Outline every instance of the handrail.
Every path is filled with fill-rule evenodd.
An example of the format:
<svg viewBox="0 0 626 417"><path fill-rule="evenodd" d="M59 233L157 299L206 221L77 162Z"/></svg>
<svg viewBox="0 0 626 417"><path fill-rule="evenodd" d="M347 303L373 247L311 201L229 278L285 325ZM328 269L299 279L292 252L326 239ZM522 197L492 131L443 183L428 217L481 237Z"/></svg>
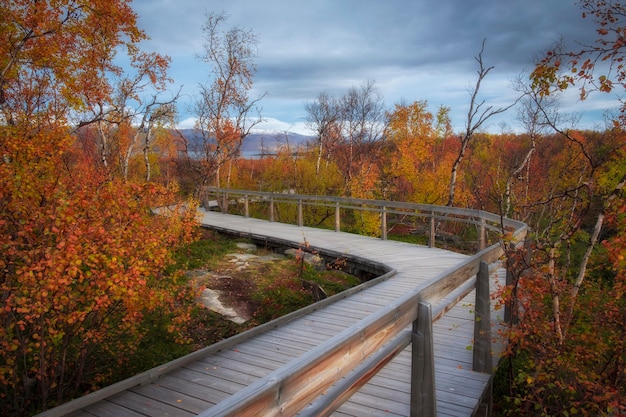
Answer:
<svg viewBox="0 0 626 417"><path fill-rule="evenodd" d="M504 252L504 244L500 242L478 252L459 265L441 273L387 307L368 317L299 358L271 373L254 384L202 413L201 416L228 415L287 415L298 409L301 416L318 416L329 415L409 344L413 344L413 373L411 415L435 415L434 378L434 359L432 353L432 324L475 288L477 295L475 310L477 318L489 317L488 276ZM233 198L242 198L247 216L250 203L257 201L270 201L300 204L317 204L336 208L336 218L342 208L375 210L382 214L415 210L418 216L429 217L431 225L437 220L458 221L471 224L483 225L490 230L505 231L508 241L506 247L519 246L525 237L527 228L526 224L483 211L407 203L346 198L229 190L213 188L209 191ZM190 354L40 414L49 417L65 415L134 386L151 382L169 371L213 352L224 349L278 324L290 321L325 303L329 303L392 276L397 272L389 266L378 264L378 268L386 273L380 277L276 320ZM484 372L489 370L490 346L489 320L477 319L475 323L474 370ZM412 320L413 330L405 330ZM326 371L318 374L320 368ZM323 396L316 395L325 391Z"/></svg>
<svg viewBox="0 0 626 417"><path fill-rule="evenodd" d="M483 372L487 371L491 339L489 331L489 265L497 263L505 252L503 243L499 242L481 250L457 266L448 269L397 300L345 330L325 342L202 413L199 416L292 415L300 412L304 415L329 415L357 389L374 376L375 372L411 343L413 348L411 416L434 414L436 409L434 394L434 358L432 350L432 323L476 287L477 295L475 329L474 369ZM520 245L525 237L527 226L523 223L478 210L349 198L310 196L208 188L206 192L243 198L246 212L251 201L278 201L313 204L323 204L360 209L359 205L368 205L366 209L377 210L382 214L390 210L410 209L431 218L431 224L435 218L458 221L490 227L497 221L501 226L500 231L508 235L509 244ZM442 304L437 305L448 295L453 295ZM412 323L413 331L404 331ZM334 388L334 384L342 378L346 378ZM433 304L437 313L433 314Z"/></svg>
<svg viewBox="0 0 626 417"><path fill-rule="evenodd" d="M356 210L379 213L381 217L381 230L380 235L382 239L387 239L387 216L394 214L425 218L429 218L429 246L435 246L435 235L437 231L437 222L456 222L475 225L479 226L479 249L483 249L486 245L486 231L490 231L503 234L522 228L526 225L521 222L481 210L423 204L416 203L331 196L302 195L289 192L266 192L246 190L227 189L214 187L203 187L200 198L206 207L218 205L223 212L228 212L231 202L241 202L244 206L244 216L249 218L249 204L256 202L264 202L269 204L269 221L275 221L275 208L277 203L288 203L297 205L297 224L303 227L303 206L315 206L331 208L335 210L334 222L335 231L341 231L341 210Z"/></svg>

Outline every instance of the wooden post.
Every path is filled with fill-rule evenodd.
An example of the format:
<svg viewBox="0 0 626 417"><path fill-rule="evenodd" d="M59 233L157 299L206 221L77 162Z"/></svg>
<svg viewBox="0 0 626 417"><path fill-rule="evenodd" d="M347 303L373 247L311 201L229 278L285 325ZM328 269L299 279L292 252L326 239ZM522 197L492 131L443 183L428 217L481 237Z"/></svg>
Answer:
<svg viewBox="0 0 626 417"><path fill-rule="evenodd" d="M476 279L476 294L475 311L474 334L473 365L473 371L492 374L493 370L493 362L491 352L491 310L489 280L489 265L485 262L481 261ZM493 404L492 383L490 382L487 388L477 411L476 416L485 417L491 417Z"/></svg>
<svg viewBox="0 0 626 417"><path fill-rule="evenodd" d="M244 196L244 215L246 218L249 217L249 201L248 196L246 193Z"/></svg>
<svg viewBox="0 0 626 417"><path fill-rule="evenodd" d="M270 218L270 222L274 222L275 221L274 210L274 201L273 196L270 196L270 209L269 207L270 214L269 212Z"/></svg>
<svg viewBox="0 0 626 417"><path fill-rule="evenodd" d="M382 206L381 217L381 236L382 240L387 240L387 213L386 206Z"/></svg>
<svg viewBox="0 0 626 417"><path fill-rule="evenodd" d="M485 249L486 245L486 221L484 217L481 217L481 219L479 231L479 241L478 243L479 247L479 251Z"/></svg>
<svg viewBox="0 0 626 417"><path fill-rule="evenodd" d="M221 211L225 214L228 214L228 194L225 190L222 197Z"/></svg>
<svg viewBox="0 0 626 417"><path fill-rule="evenodd" d="M474 334L473 363L473 370L478 372L487 373L492 373L493 369L491 350L491 309L489 279L489 265L485 262L481 261L478 273L476 279L476 296L475 311Z"/></svg>
<svg viewBox="0 0 626 417"><path fill-rule="evenodd" d="M432 324L432 310L430 304L420 301L418 305L417 317L413 324L412 341L411 395L410 417L426 416L436 416L436 401L434 359L433 337Z"/></svg>
<svg viewBox="0 0 626 417"><path fill-rule="evenodd" d="M339 201L336 201L335 210L335 232L340 232L340 206Z"/></svg>
<svg viewBox="0 0 626 417"><path fill-rule="evenodd" d="M298 222L298 226L301 227L303 226L303 208L302 199L298 199Z"/></svg>
<svg viewBox="0 0 626 417"><path fill-rule="evenodd" d="M435 239L436 235L435 234L435 217L434 212L432 209L430 215L429 237L428 242L428 246L432 248L436 246Z"/></svg>

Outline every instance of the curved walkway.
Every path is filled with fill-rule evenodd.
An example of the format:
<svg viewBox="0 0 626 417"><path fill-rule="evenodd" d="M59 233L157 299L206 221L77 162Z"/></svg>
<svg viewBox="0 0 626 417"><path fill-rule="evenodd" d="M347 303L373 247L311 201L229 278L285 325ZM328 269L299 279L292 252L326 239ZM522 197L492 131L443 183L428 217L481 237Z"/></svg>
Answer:
<svg viewBox="0 0 626 417"><path fill-rule="evenodd" d="M209 415L212 406L303 354L435 276L468 258L464 255L440 249L326 230L276 223L250 218L203 211L201 222L206 227L232 232L259 240L273 241L298 247L306 242L311 248L328 253L357 258L389 271L383 276L347 292L328 299L278 320L259 327L193 353L184 357L41 414L45 416L71 415L75 417L100 416L192 416L202 413ZM436 393L438 416L473 416L490 386L490 375L472 371L472 340L474 332L473 291L433 325L434 334ZM339 416L363 416L370 415L409 416L411 359L410 348L406 349L332 415ZM504 279L503 271L498 271L493 282ZM492 321L497 322L496 312L492 310Z"/></svg>

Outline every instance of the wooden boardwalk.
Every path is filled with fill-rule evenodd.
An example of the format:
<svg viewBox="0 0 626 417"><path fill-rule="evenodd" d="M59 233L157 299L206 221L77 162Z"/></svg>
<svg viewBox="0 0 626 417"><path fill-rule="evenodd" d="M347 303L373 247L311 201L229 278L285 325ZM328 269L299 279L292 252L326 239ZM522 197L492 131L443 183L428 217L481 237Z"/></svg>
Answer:
<svg viewBox="0 0 626 417"><path fill-rule="evenodd" d="M70 415L74 417L177 416L211 415L211 407L292 361L442 272L464 261L468 256L439 249L333 231L283 224L213 212L203 212L202 223L208 227L232 231L258 239L277 240L297 247L306 241L311 247L328 252L362 259L387 268L391 272L340 297L334 297L281 320L264 325L127 380L46 412L40 416ZM490 375L472 371L472 341L474 334L473 291L433 325L435 358L436 402L439 416L473 416L490 386ZM333 416L408 416L410 403L411 355L409 346L335 412ZM504 271L499 269L490 281L494 284L504 279ZM492 310L492 321L498 322L503 311ZM492 363L497 363L497 351Z"/></svg>

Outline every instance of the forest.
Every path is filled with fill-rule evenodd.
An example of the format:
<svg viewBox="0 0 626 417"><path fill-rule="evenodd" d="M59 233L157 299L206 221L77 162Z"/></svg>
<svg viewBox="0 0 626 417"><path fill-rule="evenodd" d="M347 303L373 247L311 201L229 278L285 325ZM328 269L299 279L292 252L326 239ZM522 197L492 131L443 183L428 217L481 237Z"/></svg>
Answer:
<svg viewBox="0 0 626 417"><path fill-rule="evenodd" d="M510 256L518 272L512 285L497 294L520 311L501 336L507 347L495 384L498 415L626 415L626 165L626 104L615 101L616 112L601 130L581 130L559 109L559 94L576 89L582 99L626 88L626 7L614 1L580 0L574 6L597 24L597 43L568 51L557 43L533 63L533 70L517 79L518 100L507 107L494 107L480 98L480 86L492 69L482 58L486 43L477 46L475 83L468 101L465 129L453 132L449 106L432 109L426 99L386 106L375 82L366 80L337 96L321 91L315 100L303 104L313 136L304 146L285 142L278 151L250 159L241 157L241 146L258 121L251 111L264 97L250 97L255 71L255 33L238 27L229 27L226 14L206 13L204 48L197 57L206 64L210 80L201 86L194 110L197 118L193 142L176 130L178 92L170 92L169 57L139 49L148 35L137 27L137 17L128 0L80 0L36 1L17 0L0 3L0 324L0 409L13 416L31 415L112 383L117 369L127 365L155 322L180 346L198 347L191 330L199 323L193 316L195 293L181 274L168 272L176 253L199 239L194 213L203 186L392 200L475 208L526 222L531 230L532 257ZM490 118L504 112L514 114L524 131L492 133L484 129ZM372 220L351 225L357 233L372 234L380 227ZM153 207L180 207L173 216L154 216ZM116 66L114 56L126 53L131 70Z"/></svg>

